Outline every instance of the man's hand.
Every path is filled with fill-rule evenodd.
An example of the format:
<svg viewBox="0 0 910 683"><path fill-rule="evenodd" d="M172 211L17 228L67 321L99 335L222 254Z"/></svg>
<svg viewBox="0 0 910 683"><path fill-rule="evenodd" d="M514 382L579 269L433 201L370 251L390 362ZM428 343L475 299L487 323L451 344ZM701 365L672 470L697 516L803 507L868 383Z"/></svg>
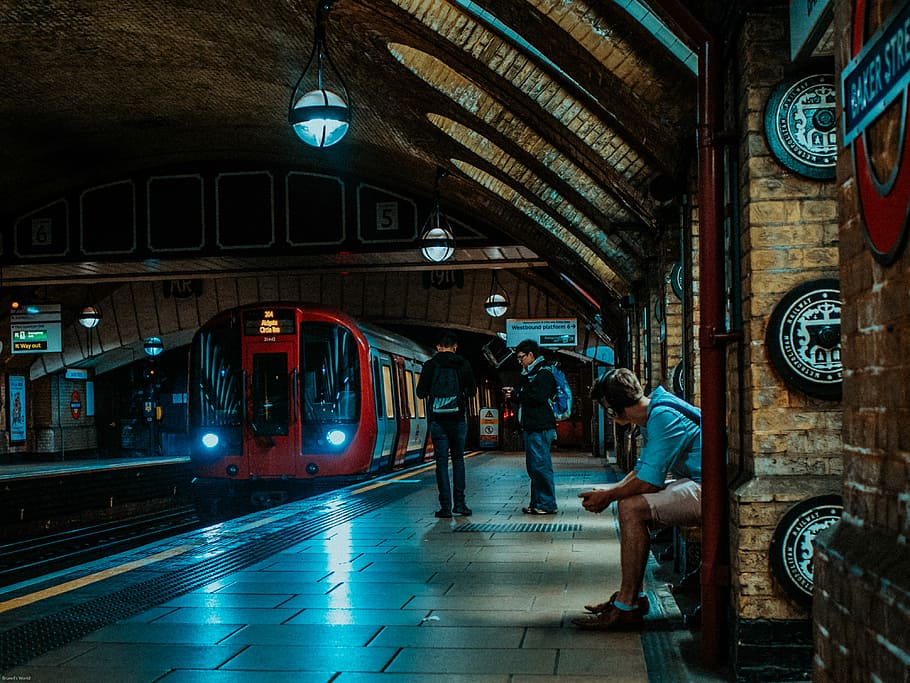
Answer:
<svg viewBox="0 0 910 683"><path fill-rule="evenodd" d="M582 499L582 505L585 510L596 513L600 513L607 508L614 499L609 490L590 490L578 494L578 497Z"/></svg>

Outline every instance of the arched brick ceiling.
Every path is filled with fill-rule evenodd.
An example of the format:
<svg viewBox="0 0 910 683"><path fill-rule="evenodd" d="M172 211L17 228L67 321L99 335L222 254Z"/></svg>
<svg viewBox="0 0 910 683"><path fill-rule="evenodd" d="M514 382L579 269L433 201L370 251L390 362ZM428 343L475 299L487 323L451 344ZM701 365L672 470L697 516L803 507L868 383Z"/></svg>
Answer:
<svg viewBox="0 0 910 683"><path fill-rule="evenodd" d="M0 0L0 53L5 67L0 75L0 213L5 223L54 194L167 164L204 161L279 163L314 171L343 173L413 188L430 197L437 167L452 171L443 188L445 204L532 249L557 272L565 272L608 306L644 276L662 237L657 209L647 190L657 176L678 176L694 154L696 75L641 19L645 4L623 0L335 0L326 16L327 48L353 99L351 131L340 144L322 151L305 148L289 129L286 116L291 92L313 46L315 0L230 1L136 0ZM699 18L710 17L722 2L682 2Z"/></svg>

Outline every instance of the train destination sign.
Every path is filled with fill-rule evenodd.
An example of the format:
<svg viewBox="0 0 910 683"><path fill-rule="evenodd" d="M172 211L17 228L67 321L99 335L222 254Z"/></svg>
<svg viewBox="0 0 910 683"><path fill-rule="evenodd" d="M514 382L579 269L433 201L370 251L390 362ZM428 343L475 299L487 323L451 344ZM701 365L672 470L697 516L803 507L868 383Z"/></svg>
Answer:
<svg viewBox="0 0 910 683"><path fill-rule="evenodd" d="M288 335L295 333L295 315L293 309L275 309L270 308L249 311L244 314L244 335L249 336L265 336Z"/></svg>
<svg viewBox="0 0 910 683"><path fill-rule="evenodd" d="M61 316L61 306L57 304L44 304L40 305L27 305L22 307L19 312L10 315L10 325L12 348L12 354L42 353L53 352L62 352Z"/></svg>
<svg viewBox="0 0 910 683"><path fill-rule="evenodd" d="M507 346L513 348L526 339L534 340L542 347L575 347L577 343L577 318L566 318L562 319L506 319Z"/></svg>

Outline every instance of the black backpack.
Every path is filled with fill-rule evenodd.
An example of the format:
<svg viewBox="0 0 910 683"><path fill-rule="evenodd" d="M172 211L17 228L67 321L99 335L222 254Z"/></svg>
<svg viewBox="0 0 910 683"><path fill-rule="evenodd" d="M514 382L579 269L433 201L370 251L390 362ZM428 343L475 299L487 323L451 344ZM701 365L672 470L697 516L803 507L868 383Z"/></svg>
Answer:
<svg viewBox="0 0 910 683"><path fill-rule="evenodd" d="M430 393L431 401L431 409L434 414L445 414L458 413L460 409L461 389L457 369L453 367L448 367L437 366L433 379Z"/></svg>

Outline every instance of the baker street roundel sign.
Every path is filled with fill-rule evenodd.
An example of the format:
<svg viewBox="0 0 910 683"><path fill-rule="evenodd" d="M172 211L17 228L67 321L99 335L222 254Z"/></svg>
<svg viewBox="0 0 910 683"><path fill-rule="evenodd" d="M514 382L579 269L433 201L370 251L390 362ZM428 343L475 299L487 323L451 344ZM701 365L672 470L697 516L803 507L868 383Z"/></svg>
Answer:
<svg viewBox="0 0 910 683"><path fill-rule="evenodd" d="M907 239L910 202L910 143L907 130L910 83L910 62L908 58L906 29L910 16L910 3L895 3L889 0L855 0L851 41L851 59L841 73L841 91L843 99L843 145L851 147L859 211L866 241L875 259L886 266L898 258Z"/></svg>
<svg viewBox="0 0 910 683"><path fill-rule="evenodd" d="M838 280L826 278L803 283L786 294L775 307L769 318L766 333L766 341L770 362L786 384L813 397L837 401L841 395L843 370L841 356L841 301Z"/></svg>
<svg viewBox="0 0 910 683"><path fill-rule="evenodd" d="M770 548L771 566L775 576L787 593L794 599L805 607L811 607L814 582L814 549L813 542L818 534L838 522L843 512L842 496L835 494L811 497L801 501L789 509L781 518L773 533Z"/></svg>
<svg viewBox="0 0 910 683"><path fill-rule="evenodd" d="M775 88L766 105L764 121L767 143L774 156L787 168L809 178L820 180L829 180L835 178L837 143L836 118L836 95L833 75L826 73L813 73L785 81Z"/></svg>

